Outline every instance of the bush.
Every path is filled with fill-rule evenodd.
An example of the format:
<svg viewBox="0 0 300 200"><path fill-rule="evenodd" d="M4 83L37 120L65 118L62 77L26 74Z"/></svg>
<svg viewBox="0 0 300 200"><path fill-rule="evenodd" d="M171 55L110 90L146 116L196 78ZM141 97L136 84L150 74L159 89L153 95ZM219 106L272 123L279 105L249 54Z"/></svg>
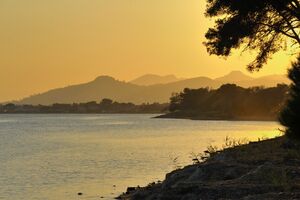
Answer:
<svg viewBox="0 0 300 200"><path fill-rule="evenodd" d="M288 75L292 82L290 90L289 99L287 102L286 106L281 112L279 119L280 123L286 128L285 132L288 137L291 138L295 139L300 140L300 57L299 55L296 61L297 62L292 63L292 68L289 70Z"/></svg>

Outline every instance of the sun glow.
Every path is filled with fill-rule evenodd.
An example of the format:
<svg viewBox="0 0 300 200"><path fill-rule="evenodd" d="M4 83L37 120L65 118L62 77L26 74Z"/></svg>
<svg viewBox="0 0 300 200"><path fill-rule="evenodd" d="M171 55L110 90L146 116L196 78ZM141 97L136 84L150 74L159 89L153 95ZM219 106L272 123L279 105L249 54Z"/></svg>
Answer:
<svg viewBox="0 0 300 200"><path fill-rule="evenodd" d="M100 75L106 74L122 80L129 80L146 73L164 74L174 74L180 77L189 77L204 76L215 77L223 75L233 70L240 70L248 73L245 66L252 60L253 54L234 54L226 60L213 56L208 55L202 43L208 27L214 22L204 17L205 1L199 0L184 1L178 0L145 0L137 1L131 0L127 1L119 0L97 0L86 1L80 0L40 1L30 0L26 1L12 0L1 0L0 5L0 23L1 27L0 38L1 45L0 50L0 101L16 99L57 87L89 81ZM253 76L260 76L268 74L280 74L285 73L291 59L288 53L281 52L259 73L254 73Z"/></svg>

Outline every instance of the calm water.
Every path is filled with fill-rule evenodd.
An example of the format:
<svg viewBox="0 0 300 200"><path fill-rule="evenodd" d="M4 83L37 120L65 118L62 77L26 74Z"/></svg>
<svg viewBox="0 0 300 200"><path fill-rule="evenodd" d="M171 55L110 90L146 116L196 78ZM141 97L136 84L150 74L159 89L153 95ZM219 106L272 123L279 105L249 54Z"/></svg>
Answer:
<svg viewBox="0 0 300 200"><path fill-rule="evenodd" d="M151 119L152 115L61 115L0 115L0 199L11 200L53 200L100 199L101 195L105 199L111 199L126 189L126 186L144 185L153 181L162 180L165 174L179 165L191 164L190 152L202 152L209 144L222 145L226 136L237 138L247 138L254 141L259 137L273 137L278 135L279 124L272 122L259 122L201 121L162 119ZM83 196L78 196L77 192L82 192ZM172 161L178 157L177 162Z"/></svg>

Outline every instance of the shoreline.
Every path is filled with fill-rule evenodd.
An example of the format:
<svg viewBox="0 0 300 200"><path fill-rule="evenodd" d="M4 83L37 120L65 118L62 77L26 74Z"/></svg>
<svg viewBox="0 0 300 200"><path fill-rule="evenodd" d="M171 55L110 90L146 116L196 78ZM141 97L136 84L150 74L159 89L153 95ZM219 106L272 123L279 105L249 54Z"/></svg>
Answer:
<svg viewBox="0 0 300 200"><path fill-rule="evenodd" d="M218 117L210 116L212 117L204 116L190 116L179 113L166 113L154 117L154 118L161 119L182 119L195 120L220 121L278 121L278 119L277 118L263 117L234 117Z"/></svg>
<svg viewBox="0 0 300 200"><path fill-rule="evenodd" d="M167 174L164 181L150 184L145 187L128 187L127 191L115 199L126 200L150 200L154 199L167 200L194 200L202 199L206 200L229 199L236 200L240 199L249 200L279 199L283 200L296 199L300 199L300 144L289 140L284 136L271 139L265 140L228 148L220 151L210 152L208 158L204 161L175 170Z"/></svg>
<svg viewBox="0 0 300 200"><path fill-rule="evenodd" d="M155 119L176 119L181 120L179 119L189 120L202 121L200 120L207 121L255 121L260 122L258 121L265 122L275 122L279 120L275 119L269 119L249 118L238 119L226 118L214 118L204 117L200 118L188 117L172 117L165 113L153 112L135 113L131 112L115 113L107 113L83 112L33 112L14 112L4 113L0 112L0 116L3 115L48 115L57 114L76 115L83 115L87 114L96 115L142 115L158 115L150 118Z"/></svg>
<svg viewBox="0 0 300 200"><path fill-rule="evenodd" d="M156 112L142 113L132 113L129 112L125 113L127 112L121 113L92 113L76 112L46 112L41 112L39 113L35 112L29 113L31 112L20 112L10 113L12 112L8 113L1 113L0 111L0 116L2 115L6 115L23 114L23 115L30 114L35 115L35 114L39 115L37 114L79 114L77 115L86 114L103 115L113 115L111 114L116 115L120 115L125 114L123 115L132 114L137 114L135 115L142 114L140 115L147 114L152 115L163 114L161 113Z"/></svg>

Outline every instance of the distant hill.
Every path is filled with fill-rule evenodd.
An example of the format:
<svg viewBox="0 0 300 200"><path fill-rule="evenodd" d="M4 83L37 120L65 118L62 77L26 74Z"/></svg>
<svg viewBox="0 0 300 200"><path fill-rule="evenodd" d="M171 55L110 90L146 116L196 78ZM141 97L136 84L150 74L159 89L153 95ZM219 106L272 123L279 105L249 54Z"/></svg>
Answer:
<svg viewBox="0 0 300 200"><path fill-rule="evenodd" d="M241 81L252 81L254 78L251 77L246 75L240 71L233 71L228 74L224 76L217 78L214 80L216 81L224 83L237 83Z"/></svg>
<svg viewBox="0 0 300 200"><path fill-rule="evenodd" d="M91 82L55 89L39 94L30 96L25 98L20 101L13 103L22 104L35 104L33 105L42 104L47 105L55 103L77 103L93 101L99 101L104 98L109 98L119 102L131 102L137 104L150 102L149 103L157 102L162 103L168 102L172 93L181 91L185 88L190 88L192 89L204 87L217 88L223 84L228 83L234 83L243 87L264 86L268 87L275 86L279 83L289 83L289 80L283 75L275 75L258 78L252 78L247 76L240 72L233 72L225 76L216 79L212 79L207 77L199 77L176 81L168 83L164 83L147 85L141 85L133 84L133 82L128 82L120 81L108 76L100 76Z"/></svg>
<svg viewBox="0 0 300 200"><path fill-rule="evenodd" d="M131 96L142 90L142 87L134 84L122 82L114 79L114 78L107 76L101 76L90 82L82 84L74 85L62 88L54 89L44 93L35 95L25 98L17 103L26 104L35 104L33 105L39 104L48 105L54 103L76 103L94 101L99 101L103 98L110 98L117 101L124 102L128 102L132 100Z"/></svg>
<svg viewBox="0 0 300 200"><path fill-rule="evenodd" d="M170 97L173 92L178 92L182 90L187 87L192 88L207 87L205 86L217 87L218 85L211 79L204 77L189 79L175 82L167 84L159 84L148 86L141 86L126 82L119 81L111 77L105 76L101 76L92 81L87 83L60 88L51 90L42 94L34 95L26 98L16 103L21 104L33 104L35 105L40 104L47 105L55 103L76 103L92 101L99 101L104 98L109 98L119 102L131 102L137 104L149 102L149 103L158 102L168 102Z"/></svg>
<svg viewBox="0 0 300 200"><path fill-rule="evenodd" d="M249 87L260 86L271 87L275 86L279 83L282 83L289 84L290 82L286 75L273 75L263 76L258 78L254 78L250 76L248 76L243 73L239 71L233 71L228 74L222 77L221 77L214 79L216 81L220 83L231 83L236 84L243 87Z"/></svg>
<svg viewBox="0 0 300 200"><path fill-rule="evenodd" d="M146 74L131 81L129 82L137 85L150 86L148 85L160 84L164 84L173 82L177 81L181 80L180 79L173 75L169 75L163 76L152 74Z"/></svg>
<svg viewBox="0 0 300 200"><path fill-rule="evenodd" d="M258 78L246 81L239 81L235 83L238 85L244 87L262 86L269 87L275 86L277 83L281 83L290 84L290 80L286 77L288 76L280 75L267 75L269 76L265 76Z"/></svg>

